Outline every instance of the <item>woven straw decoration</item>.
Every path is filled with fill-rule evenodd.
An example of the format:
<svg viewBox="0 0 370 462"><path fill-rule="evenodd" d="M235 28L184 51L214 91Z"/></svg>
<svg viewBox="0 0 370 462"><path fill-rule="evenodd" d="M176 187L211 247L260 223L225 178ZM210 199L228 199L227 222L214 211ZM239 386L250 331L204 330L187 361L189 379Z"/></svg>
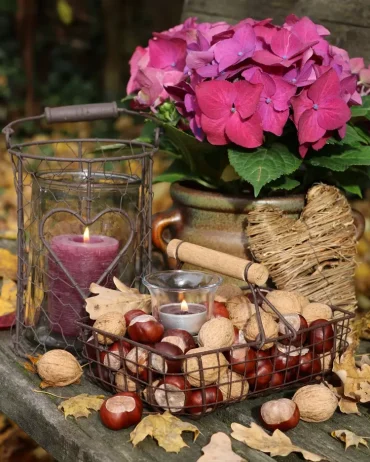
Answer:
<svg viewBox="0 0 370 462"><path fill-rule="evenodd" d="M256 259L268 268L273 281L278 289L300 292L311 300L338 306L354 312L356 305L354 281L356 246L355 229L350 206L346 199L337 188L321 184L311 188L308 192L306 205L297 222L285 216L281 210L269 207L258 207L248 214L248 225L247 232L249 240L249 245Z"/></svg>

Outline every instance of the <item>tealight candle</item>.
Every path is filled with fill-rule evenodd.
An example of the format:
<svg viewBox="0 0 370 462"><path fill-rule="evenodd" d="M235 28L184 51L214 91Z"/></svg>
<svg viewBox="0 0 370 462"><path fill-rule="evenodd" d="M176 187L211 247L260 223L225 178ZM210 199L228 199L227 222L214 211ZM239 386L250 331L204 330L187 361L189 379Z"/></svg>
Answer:
<svg viewBox="0 0 370 462"><path fill-rule="evenodd" d="M201 327L212 315L214 297L217 287L222 283L222 278L218 276L199 271L186 271L177 270L173 271L165 271L153 273L143 278L143 282L148 288L152 298L152 307L153 315L164 325L165 329L180 329L188 331L191 335L197 335Z"/></svg>
<svg viewBox="0 0 370 462"><path fill-rule="evenodd" d="M159 307L159 319L166 329L180 329L185 330L194 335L198 333L201 327L207 321L207 310L204 305L195 303L188 303L184 300L180 303L167 304Z"/></svg>

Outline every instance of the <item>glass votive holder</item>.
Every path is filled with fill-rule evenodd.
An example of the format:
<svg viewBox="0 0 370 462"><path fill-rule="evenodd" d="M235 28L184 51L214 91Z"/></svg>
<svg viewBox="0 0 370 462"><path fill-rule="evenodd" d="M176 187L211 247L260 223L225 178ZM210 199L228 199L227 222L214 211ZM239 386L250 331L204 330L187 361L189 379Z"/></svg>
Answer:
<svg viewBox="0 0 370 462"><path fill-rule="evenodd" d="M148 274L143 280L144 285L148 288L152 298L152 315L161 322L166 329L180 329L185 330L193 335L197 335L203 324L212 316L215 293L222 281L220 276L199 271L190 271L175 270L171 271L164 271Z"/></svg>

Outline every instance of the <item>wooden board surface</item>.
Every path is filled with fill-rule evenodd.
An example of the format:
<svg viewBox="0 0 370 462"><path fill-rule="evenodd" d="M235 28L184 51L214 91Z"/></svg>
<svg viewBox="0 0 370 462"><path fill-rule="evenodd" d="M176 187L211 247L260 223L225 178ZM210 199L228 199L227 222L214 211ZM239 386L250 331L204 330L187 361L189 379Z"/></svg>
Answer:
<svg viewBox="0 0 370 462"><path fill-rule="evenodd" d="M347 49L351 57L363 56L368 64L370 63L370 5L369 0L338 0L332 1L322 0L206 0L185 0L182 19L195 15L199 20L210 21L217 21L224 20L234 23L246 17L252 17L256 19L273 18L276 24L282 24L286 16L293 13L299 16L308 16L316 22L324 25L331 31L330 42L335 45Z"/></svg>
<svg viewBox="0 0 370 462"><path fill-rule="evenodd" d="M132 429L114 432L103 427L96 412L88 419L83 418L76 421L72 418L65 419L57 407L61 400L47 395L35 393L38 388L39 378L26 371L21 364L23 361L15 356L11 349L9 332L0 332L0 410L6 414L60 462L163 462L174 462L178 461L196 462L202 453L200 449L208 443L212 434L220 430L230 435L230 423L237 422L246 425L257 419L259 407L267 399L274 399L291 393L276 393L268 398L264 397L250 400L218 411L199 421L191 421L200 428L201 434L196 442L192 442L190 434L185 434L184 438L189 447L184 449L178 454L167 454L152 440L148 438L135 449L129 441L129 434ZM298 427L287 433L293 442L309 450L324 455L330 462L369 461L370 451L363 447L356 449L351 448L344 452L344 445L330 437L330 432L335 429L347 429L363 436L370 436L370 406L361 406L362 415L345 416L337 412L329 421L319 424L300 423ZM272 459L266 454L252 450L239 442L233 441L233 449L250 462L271 462L275 460L289 462L297 462L303 459L298 455L291 455L285 458ZM83 393L102 394L102 390L84 378L82 384L56 389L48 390L62 396L68 397Z"/></svg>

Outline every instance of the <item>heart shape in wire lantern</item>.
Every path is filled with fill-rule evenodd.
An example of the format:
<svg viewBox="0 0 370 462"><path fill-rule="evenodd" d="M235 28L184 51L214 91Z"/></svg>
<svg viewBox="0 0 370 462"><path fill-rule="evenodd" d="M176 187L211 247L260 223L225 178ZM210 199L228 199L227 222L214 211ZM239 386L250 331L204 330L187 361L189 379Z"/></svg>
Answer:
<svg viewBox="0 0 370 462"><path fill-rule="evenodd" d="M45 215L39 225L39 233L41 241L54 260L58 264L69 280L74 288L78 291L82 299L85 299L88 295L83 292L73 277L60 260L51 247L45 236L45 226L48 220L53 216L57 214L69 214L78 220L85 228L91 226L105 215L110 214L118 214L125 219L128 224L129 232L126 242L104 273L100 276L98 281L90 281L100 284L116 266L121 258L122 258L129 248L133 240L135 228L133 223L126 211L118 208L110 208L103 211L98 214L93 218L89 220L86 220L78 213L66 208L58 208Z"/></svg>
<svg viewBox="0 0 370 462"><path fill-rule="evenodd" d="M300 292L310 300L333 305L353 311L356 307L354 280L356 247L356 229L350 205L342 193L335 187L319 184L309 190L306 197L307 201L299 219L295 221L283 214L281 210L270 207L259 206L249 213L247 231L250 249L256 259L267 267L274 283L278 289Z"/></svg>

